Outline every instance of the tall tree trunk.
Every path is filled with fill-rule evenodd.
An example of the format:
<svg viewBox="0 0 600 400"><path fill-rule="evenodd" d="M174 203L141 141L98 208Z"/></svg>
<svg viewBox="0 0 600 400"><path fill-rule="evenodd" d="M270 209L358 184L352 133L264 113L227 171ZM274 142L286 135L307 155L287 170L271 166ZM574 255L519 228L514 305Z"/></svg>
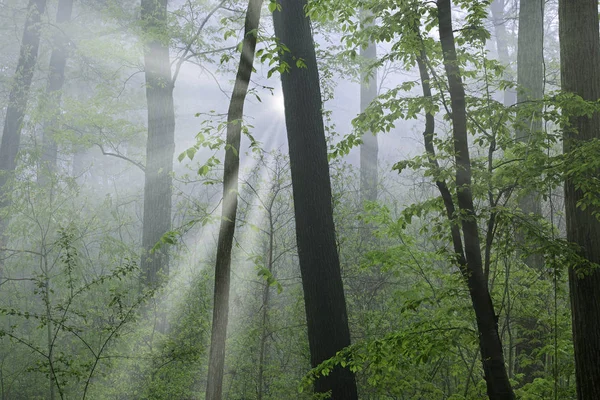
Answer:
<svg viewBox="0 0 600 400"><path fill-rule="evenodd" d="M41 30L41 15L45 12L46 0L30 0L27 9L27 16L24 29L18 63L10 90L0 149L0 198L5 194L3 190L4 186L8 180L9 174L15 170L16 164L16 158L20 143L20 135L32 80L37 60Z"/></svg>
<svg viewBox="0 0 600 400"><path fill-rule="evenodd" d="M48 116L45 121L43 132L42 171L40 177L40 184L45 185L49 182L49 174L56 170L57 162L57 145L53 136L58 127L58 121L60 113L60 107L65 76L65 70L68 54L67 47L68 39L62 31L57 29L54 39L54 47L51 54L49 69L49 77L47 89L47 104ZM59 0L56 18L57 25L65 24L71 20L73 5L73 0Z"/></svg>
<svg viewBox="0 0 600 400"><path fill-rule="evenodd" d="M584 100L597 101L600 96L600 48L598 16L598 2L594 0L559 0L559 25L562 90L581 96ZM569 270L569 279L578 400L600 399L600 269L596 268L582 276L571 266ZM573 180L568 177L565 181L565 200L567 240L580 248L581 255L591 263L600 264L600 222L597 217L598 207L589 206L583 210L577 205L585 193L575 187ZM592 117L584 116L574 116L570 118L570 126L564 128L563 144L565 153L572 151L585 142L595 139L600 139L600 116L596 112ZM596 178L600 175L596 170Z"/></svg>
<svg viewBox="0 0 600 400"><path fill-rule="evenodd" d="M8 206L9 202L6 196L8 192L6 185L10 176L16 168L16 157L19 149L22 125L28 101L29 93L37 60L41 31L41 17L46 7L46 0L30 0L27 9L27 14L23 34L18 62L13 81L11 85L0 147L0 208ZM0 218L0 248L4 245L5 240L4 233L9 221L5 218ZM3 258L0 253L0 277L3 273Z"/></svg>
<svg viewBox="0 0 600 400"><path fill-rule="evenodd" d="M451 0L438 0L439 31L444 60L445 69L448 77L448 85L451 99L453 132L456 169L457 202L461 215L461 223L464 239L464 252L466 260L466 268L461 269L468 286L478 326L480 347L484 373L487 385L487 391L491 400L500 400L513 399L514 395L505 367L502 344L498 332L497 319L484 275L478 225L475 212L471 187L472 180L470 158L468 145L467 122L465 99L465 93L456 53L454 36L452 28Z"/></svg>
<svg viewBox="0 0 600 400"><path fill-rule="evenodd" d="M174 83L171 76L167 26L167 0L141 0L141 17L147 42L144 54L146 90L148 112L148 135L147 139L142 240L143 252L141 260L142 279L145 284L153 286L159 283L159 271L168 275L168 249L161 248L154 252L150 251L166 232L170 231L171 223L172 193L172 181L175 119L174 114L173 93Z"/></svg>
<svg viewBox="0 0 600 400"><path fill-rule="evenodd" d="M378 143L377 136L370 132L365 132L361 137L362 141L360 148L360 188L361 202L368 201L377 201L377 196L378 172L377 168L378 160ZM360 113L364 112L369 105L377 96L377 70L373 69L368 73L364 71L361 75L360 98ZM367 47L360 50L361 56L366 63L373 63L377 58L376 43L370 42ZM362 11L361 14L363 18L369 15L371 11Z"/></svg>
<svg viewBox="0 0 600 400"><path fill-rule="evenodd" d="M244 104L252 72L262 4L264 0L249 0L245 21L244 37L241 55L233 91L228 111L228 120L224 166L222 216L219 233L216 258L213 313L206 396L206 400L220 400L222 396L222 388L224 368L225 346L228 319L231 263L231 256L237 212L238 192L239 157Z"/></svg>
<svg viewBox="0 0 600 400"><path fill-rule="evenodd" d="M505 0L493 0L490 7L491 8L492 20L494 27L494 31L496 38L497 51L500 62L506 66L506 70L504 76L505 80L510 81L513 79L513 75L511 71L510 60L508 49L508 35L506 30L505 5ZM508 107L514 105L517 99L517 94L513 88L507 88L504 93L504 105Z"/></svg>
<svg viewBox="0 0 600 400"><path fill-rule="evenodd" d="M324 127L322 116L322 103L315 51L310 22L305 13L306 0L281 0L282 9L273 13L275 36L291 50L282 55L282 61L290 65L290 70L281 75L291 169L298 253L303 287L311 362L313 367L332 357L340 350L351 343L339 259L336 246L332 206L332 195ZM331 391L333 400L357 400L357 391L354 376L348 369L337 367L327 376L318 378L315 384L315 390L320 393ZM307 67L298 68L295 59L302 59Z"/></svg>
<svg viewBox="0 0 600 400"><path fill-rule="evenodd" d="M517 130L516 135L517 140L529 143L532 137L542 130L542 121L541 117L544 86L544 70L543 49L544 27L543 23L544 13L544 0L520 0L517 63L517 78L518 88L517 101L525 111L519 113L519 119L526 128ZM538 339L536 333L538 329L537 318L532 316L527 316L517 321L519 336L519 341L516 347L517 371L524 374L522 383L532 383L536 372L543 372L543 364L537 364L532 353L536 348ZM529 192L519 199L519 206L525 214L532 214L537 217L541 217L541 204L538 192ZM528 267L540 272L545 264L542 254L531 254L524 260ZM518 233L518 240L525 246L523 234ZM528 101L536 101L540 102L533 107L529 104L522 104ZM528 359L525 367L519 364L524 359Z"/></svg>

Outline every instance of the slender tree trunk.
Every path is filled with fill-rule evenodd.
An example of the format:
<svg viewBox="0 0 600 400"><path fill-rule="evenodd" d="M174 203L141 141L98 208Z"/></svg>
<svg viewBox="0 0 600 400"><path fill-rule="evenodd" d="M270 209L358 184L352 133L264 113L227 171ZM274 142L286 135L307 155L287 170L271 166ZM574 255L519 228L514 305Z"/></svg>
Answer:
<svg viewBox="0 0 600 400"><path fill-rule="evenodd" d="M331 201L332 197L324 127L322 116L322 102L316 57L310 22L305 13L306 0L281 0L282 10L273 12L275 36L291 50L282 55L282 62L289 64L290 70L281 75L289 147L298 252L303 287L311 362L313 367L332 357L339 351L350 344L350 335L338 254L336 248L335 231ZM345 368L337 367L327 376L318 378L314 389L319 393L331 391L333 400L357 400L357 393L354 375ZM307 68L298 68L295 59L302 59Z"/></svg>
<svg viewBox="0 0 600 400"><path fill-rule="evenodd" d="M562 90L581 96L584 100L597 101L600 97L600 46L598 16L598 2L594 0L559 0L559 27L561 62L561 76ZM600 269L596 268L585 274L578 273L572 265L569 270L569 279L576 375L578 400L600 399ZM583 210L576 205L583 199L584 193L576 187L572 179L568 178L565 181L565 200L567 240L580 247L580 254L591 263L600 264L600 222L597 215L600 210L592 205ZM585 142L595 139L600 139L600 116L596 113L592 116L575 116L570 118L570 126L564 128L563 144L565 153L572 151ZM596 171L596 178L600 175L600 171Z"/></svg>
<svg viewBox="0 0 600 400"><path fill-rule="evenodd" d="M57 166L57 145L53 136L58 127L58 121L60 113L60 107L65 76L65 70L68 54L67 45L69 40L60 29L57 29L54 39L54 47L51 54L49 69L49 77L47 89L47 97L46 102L49 115L45 121L43 132L42 170L39 181L41 185L46 185L49 181L49 174L55 171ZM59 0L56 19L57 25L65 24L71 20L73 5L73 0Z"/></svg>
<svg viewBox="0 0 600 400"><path fill-rule="evenodd" d="M464 252L466 260L466 268L461 269L468 286L478 326L481 356L488 394L491 400L499 400L514 399L514 394L509 381L504 360L502 344L498 332L497 319L484 275L479 233L471 188L471 168L468 144L467 123L464 88L457 58L453 31L450 0L438 0L439 31L451 101L456 170L457 202L461 215L461 225L464 238Z"/></svg>
<svg viewBox="0 0 600 400"><path fill-rule="evenodd" d="M544 71L543 48L544 27L543 23L544 11L544 0L520 0L517 63L517 78L518 88L517 101L525 111L519 113L519 118L526 128L517 130L516 139L529 144L532 138L542 130L542 121L541 117L544 86ZM524 375L521 383L531 383L535 377L535 372L543 372L543 364L535 362L534 352L537 346L537 334L538 329L537 318L533 316L527 316L517 321L519 336L519 340L516 346L516 370ZM537 217L541 217L541 204L538 192L529 192L519 199L519 206L525 214L532 214ZM528 267L540 272L545 264L542 254L531 254L524 260ZM523 236L519 231L517 238L523 246L527 245ZM528 101L539 101L539 105L532 106ZM520 366L523 359L529 359L525 366Z"/></svg>
<svg viewBox="0 0 600 400"><path fill-rule="evenodd" d="M270 290L271 288L268 282L265 282L263 290L262 303L261 333L259 353L258 378L258 389L257 400L262 400L264 391L264 371L266 354L268 349L267 342L269 331ZM267 253L267 268L269 273L273 274L273 260L274 240L275 230L272 211L274 202L276 197L274 196L271 200L268 211L269 233Z"/></svg>
<svg viewBox="0 0 600 400"><path fill-rule="evenodd" d="M147 285L153 286L159 284L159 271L168 275L168 249L161 248L154 252L150 251L171 228L172 188L175 119L174 114L173 93L174 85L171 75L168 41L167 22L167 0L141 0L141 17L147 42L144 54L147 104L148 108L148 133L146 153L146 159L142 240L143 252L141 260L142 280Z"/></svg>
<svg viewBox="0 0 600 400"><path fill-rule="evenodd" d="M238 192L239 157L244 104L252 72L262 4L263 0L250 0L246 14L243 46L231 100L229 104L225 159L224 165L222 216L219 233L217 248L215 272L214 303L206 396L206 400L220 400L222 396L222 388L224 368L225 346L228 319L231 263L231 256L237 212Z"/></svg>
<svg viewBox="0 0 600 400"><path fill-rule="evenodd" d="M378 172L377 168L378 160L378 143L377 136L370 132L365 132L361 137L362 141L360 148L360 187L361 203L368 201L377 201L377 196ZM360 113L364 112L369 105L377 96L377 70L374 69L368 73L364 71L361 75L360 98ZM361 56L366 63L371 63L377 60L376 43L369 43L367 47L360 50ZM367 11L362 11L363 18L371 13Z"/></svg>
<svg viewBox="0 0 600 400"><path fill-rule="evenodd" d="M508 34L506 30L506 21L504 9L505 7L505 0L493 0L490 6L496 39L497 50L499 61L506 66L504 77L505 80L510 81L513 79L513 75L511 71L510 60L508 48ZM514 105L517 99L517 94L515 90L511 88L505 90L504 95L504 105L508 107Z"/></svg>

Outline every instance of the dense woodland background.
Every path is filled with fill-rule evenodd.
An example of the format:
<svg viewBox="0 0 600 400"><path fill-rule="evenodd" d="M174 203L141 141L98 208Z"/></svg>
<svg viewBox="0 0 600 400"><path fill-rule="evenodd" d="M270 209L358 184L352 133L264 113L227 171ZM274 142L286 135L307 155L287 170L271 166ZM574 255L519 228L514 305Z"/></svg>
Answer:
<svg viewBox="0 0 600 400"><path fill-rule="evenodd" d="M600 43L597 0L219 0L0 0L0 119L4 121L0 160L0 399L385 399L600 399Z"/></svg>

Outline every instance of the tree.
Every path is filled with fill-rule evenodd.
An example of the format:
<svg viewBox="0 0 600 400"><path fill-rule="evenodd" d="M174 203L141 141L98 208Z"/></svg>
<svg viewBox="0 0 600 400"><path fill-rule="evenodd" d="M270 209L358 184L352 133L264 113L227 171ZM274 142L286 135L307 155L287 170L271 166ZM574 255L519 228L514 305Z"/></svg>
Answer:
<svg viewBox="0 0 600 400"><path fill-rule="evenodd" d="M65 35L62 30L57 30L54 39L54 47L50 56L49 75L47 90L47 97L46 101L49 109L49 115L44 123L42 159L42 167L48 170L41 173L40 183L45 184L48 182L48 173L56 169L57 159L57 145L53 136L58 127L57 124L60 112L60 106L62 95L62 90L65 79L65 70L68 53L67 45L69 40ZM58 4L56 19L58 25L64 24L70 21L73 7L73 0L60 0Z"/></svg>
<svg viewBox="0 0 600 400"><path fill-rule="evenodd" d="M437 0L440 39L451 100L451 117L456 167L456 196L464 242L464 254L461 250L457 255L463 276L467 283L476 317L479 336L479 342L488 395L491 400L512 399L514 395L505 366L502 345L498 331L497 319L483 270L483 266L478 225L473 201L471 164L467 131L467 119L464 88L457 58L452 22L451 0ZM455 243L460 237L454 239Z"/></svg>
<svg viewBox="0 0 600 400"><path fill-rule="evenodd" d="M292 181L297 243L306 314L311 362L313 367L332 357L339 351L350 344L350 335L338 253L336 247L335 229L333 219L331 186L322 110L322 102L315 50L311 30L310 20L305 13L306 1L286 0L279 3L281 8L274 11L273 16L276 38L290 50L282 54L281 65L285 72L281 74ZM341 400L358 399L354 376L349 370L338 366L327 375L315 380L315 390L319 393L331 391L332 399Z"/></svg>
<svg viewBox="0 0 600 400"><path fill-rule="evenodd" d="M168 252L163 248L152 251L163 235L170 230L171 224L172 190L172 181L175 119L173 99L174 84L171 75L167 28L167 0L141 0L141 14L142 26L147 40L144 56L148 125L144 193L144 205L142 239L143 252L141 260L142 280L146 285L157 285L160 271L168 275Z"/></svg>
<svg viewBox="0 0 600 400"><path fill-rule="evenodd" d="M361 136L360 155L360 185L361 201L377 201L377 196L378 172L377 170L378 160L378 143L377 136L370 132L366 132ZM361 74L360 98L360 113L364 112L372 101L377 97L377 69L369 65L366 65L367 71ZM377 60L377 51L375 42L371 42L365 47L361 47L361 55L364 59L364 62L370 64ZM362 12L365 21L363 23L365 27L371 26L366 21L367 18L372 18L367 10Z"/></svg>
<svg viewBox="0 0 600 400"><path fill-rule="evenodd" d="M586 194L576 176L568 175L564 182L567 240L575 245L581 257L596 267L589 270L583 269L579 265L571 264L569 270L569 282L572 316L572 323L578 399L583 400L600 398L600 325L600 271L597 267L600 262L600 221L598 217L599 207L597 203L584 207ZM598 19L598 2L594 0L559 0L559 26L561 69L561 83L563 91L579 96L584 100L596 102L600 96L600 45ZM592 141L600 139L600 116L597 112L587 115L576 115L571 108L568 125L564 127L563 146L565 154L578 150ZM598 170L596 169L583 179L598 179Z"/></svg>
<svg viewBox="0 0 600 400"><path fill-rule="evenodd" d="M29 93L37 60L41 30L41 17L46 7L46 0L30 0L27 9L27 16L23 33L19 58L13 81L11 86L0 148L0 204L6 204L5 199L1 199L5 194L5 186L9 178L9 174L15 170L16 164L16 158L19 148L22 125L28 101ZM0 230L4 230L1 227L7 221L0 221Z"/></svg>
<svg viewBox="0 0 600 400"><path fill-rule="evenodd" d="M497 51L500 62L506 66L504 77L507 81L511 81L513 78L511 71L510 61L508 49L508 35L506 29L505 4L505 0L493 0L490 5L490 9L492 14L492 20L494 27L494 31L496 38ZM512 89L507 89L504 94L504 106L510 106L514 104L516 100L516 92Z"/></svg>
<svg viewBox="0 0 600 400"><path fill-rule="evenodd" d="M544 0L520 0L517 61L517 82L518 86L517 101L521 108L518 114L518 122L520 126L516 133L516 139L528 146L535 146L537 137L542 129L542 100L544 93L544 61L543 57L544 19ZM525 317L520 322L520 338L516 348L517 368L524 374L523 383L533 382L534 374L539 368L534 361L529 360L520 365L524 358L532 359L532 352L536 350L535 333L538 329L536 317ZM535 218L540 218L542 214L539 193L528 189L519 199L519 208L527 215L531 214ZM540 272L545 264L541 254L531 254L526 257L525 262L528 267ZM519 232L518 237L521 245L525 248L526 244L524 235Z"/></svg>
<svg viewBox="0 0 600 400"><path fill-rule="evenodd" d="M218 238L216 259L213 314L206 394L206 400L220 400L222 396L222 387L229 305L230 278L231 272L231 257L236 220L238 199L239 156L244 105L252 72L258 33L262 0L250 0L246 14L242 50L232 96L229 106L227 122L226 151L224 165L222 214Z"/></svg>

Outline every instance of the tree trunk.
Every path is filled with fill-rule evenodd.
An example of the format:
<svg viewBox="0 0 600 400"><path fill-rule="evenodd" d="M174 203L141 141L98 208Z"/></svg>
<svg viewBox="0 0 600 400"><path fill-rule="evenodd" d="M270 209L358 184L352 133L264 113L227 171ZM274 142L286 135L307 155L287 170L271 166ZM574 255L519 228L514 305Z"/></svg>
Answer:
<svg viewBox="0 0 600 400"><path fill-rule="evenodd" d="M504 75L504 79L508 81L512 81L513 75L511 71L510 60L508 49L508 35L506 29L506 20L504 10L505 4L505 0L493 0L490 6L496 39L497 50L499 61L505 65L506 69ZM504 104L506 107L514 105L517 100L517 94L515 90L511 88L507 88L504 93Z"/></svg>
<svg viewBox="0 0 600 400"><path fill-rule="evenodd" d="M451 0L438 0L439 32L451 100L453 132L456 169L457 203L461 214L461 223L464 239L464 252L466 260L466 268L461 269L468 286L478 326L481 356L488 394L491 400L500 400L513 399L514 395L508 377L504 361L503 348L498 332L497 319L484 275L479 233L471 188L471 168L468 144L467 123L464 88L457 58L452 27Z"/></svg>
<svg viewBox="0 0 600 400"><path fill-rule="evenodd" d="M304 11L306 0L281 0L282 10L273 12L275 36L291 50L282 55L282 61L290 65L290 70L281 75L291 169L298 253L303 287L311 362L313 367L332 357L339 351L350 344L350 335L338 254L336 246L332 207L332 197L325 134L322 116L322 103L315 51L310 22ZM329 375L315 380L315 390L319 393L331 391L333 400L357 400L357 391L354 376L349 370L337 366ZM296 66L295 59L302 59L307 67L301 68Z"/></svg>
<svg viewBox="0 0 600 400"><path fill-rule="evenodd" d="M544 0L520 0L517 63L517 80L518 86L517 103L526 111L517 113L519 119L526 128L517 130L516 135L517 140L527 143L531 143L531 138L542 130L542 121L541 117L544 86L544 70L543 49L544 27L543 23L544 13ZM543 372L543 364L536 363L533 354L539 343L537 318L532 316L526 316L517 322L518 326L519 338L516 348L516 370L524 375L522 383L529 383L533 382L536 372ZM529 192L519 199L519 206L524 214L532 214L537 217L541 217L541 204L538 192ZM528 267L540 272L545 264L542 254L531 254L524 260ZM526 246L522 233L518 232L517 237L522 246ZM529 359L526 366L520 366L520 360ZM533 107L527 101L539 101Z"/></svg>
<svg viewBox="0 0 600 400"><path fill-rule="evenodd" d="M58 128L58 121L60 114L60 107L65 76L65 70L68 53L67 47L68 39L60 28L56 33L54 39L54 47L51 54L49 69L49 76L46 101L48 115L44 123L42 144L43 142L43 147L41 159L42 163L42 169L39 181L41 185L47 185L50 180L50 174L56 170L57 164L57 145L53 136ZM73 5L73 0L59 0L56 19L57 25L65 24L71 20Z"/></svg>
<svg viewBox="0 0 600 400"><path fill-rule="evenodd" d="M239 157L244 104L252 72L261 10L263 0L250 0L246 14L243 46L233 91L229 107L224 167L222 216L219 233L216 258L213 314L206 395L206 400L220 400L222 396L222 389L229 303L231 256L237 212L238 190Z"/></svg>
<svg viewBox="0 0 600 400"><path fill-rule="evenodd" d="M581 96L585 100L596 102L600 96L600 48L598 14L598 2L594 0L559 0L559 25L562 90ZM600 399L600 269L596 268L582 276L571 266L569 270L569 279L576 375L578 400ZM581 255L591 263L600 264L600 222L597 217L598 208L591 206L583 210L576 205L583 197L584 193L576 188L572 179L568 178L565 181L565 200L567 240L579 247ZM570 126L564 128L563 144L565 153L572 151L585 142L595 139L600 139L600 116L596 112L592 117L584 116L575 116L570 118Z"/></svg>
<svg viewBox="0 0 600 400"><path fill-rule="evenodd" d="M378 160L378 143L377 136L370 132L365 132L361 137L362 141L360 148L360 187L361 203L368 201L377 201L377 196L378 172L377 168ZM377 70L373 69L370 73L363 72L361 75L360 98L360 113L364 112L369 105L377 96ZM366 63L371 63L377 60L376 44L371 42L367 47L360 50L361 56ZM368 10L361 13L363 17L369 14Z"/></svg>
<svg viewBox="0 0 600 400"><path fill-rule="evenodd" d="M18 62L13 81L10 90L0 146L0 208L6 207L10 204L7 195L10 189L5 186L16 167L16 159L20 144L22 124L27 106L30 89L38 55L41 30L41 15L45 12L46 0L30 0L27 9L27 15L24 28ZM4 234L8 224L8 218L0 218L0 247L4 247L6 239ZM0 250L0 278L3 274L3 257Z"/></svg>
<svg viewBox="0 0 600 400"><path fill-rule="evenodd" d="M2 205L6 205L5 199L1 199L5 193L4 186L8 180L10 174L16 169L16 157L19 149L21 129L27 105L29 93L37 60L41 30L41 15L45 12L46 0L30 0L27 9L27 16L24 29L18 63L13 81L11 86L0 148L0 200Z"/></svg>
<svg viewBox="0 0 600 400"><path fill-rule="evenodd" d="M144 54L146 90L148 110L148 136L147 140L142 241L143 251L141 260L142 280L147 285L153 286L159 284L159 271L168 275L168 256L167 249L161 248L154 252L150 251L171 228L172 182L175 119L174 115L173 92L174 84L171 77L167 27L167 0L141 0L141 17L147 42Z"/></svg>

